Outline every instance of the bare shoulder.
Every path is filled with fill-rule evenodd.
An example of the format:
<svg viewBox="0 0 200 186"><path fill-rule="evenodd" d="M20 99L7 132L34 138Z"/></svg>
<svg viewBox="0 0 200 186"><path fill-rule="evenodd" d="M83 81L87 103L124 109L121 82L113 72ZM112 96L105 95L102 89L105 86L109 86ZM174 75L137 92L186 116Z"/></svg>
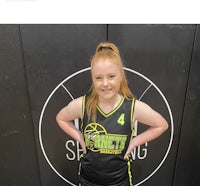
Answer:
<svg viewBox="0 0 200 186"><path fill-rule="evenodd" d="M71 101L68 105L68 106L75 107L80 107L81 106L82 108L82 104L83 96L82 96L80 97L79 97Z"/></svg>
<svg viewBox="0 0 200 186"><path fill-rule="evenodd" d="M139 100L136 100L135 103L134 116L137 121L146 111L151 109L151 107L147 104Z"/></svg>
<svg viewBox="0 0 200 186"><path fill-rule="evenodd" d="M82 110L82 106L83 96L79 97L73 100L67 105L67 109L68 109L72 112L76 113L81 117Z"/></svg>
<svg viewBox="0 0 200 186"><path fill-rule="evenodd" d="M57 117L62 118L67 121L67 120L71 120L79 118L83 117L82 116L82 104L83 96L79 97L71 101L68 105L61 109L57 116Z"/></svg>
<svg viewBox="0 0 200 186"><path fill-rule="evenodd" d="M152 108L151 106L141 101L137 100L136 100L135 104L134 119L139 121L144 124L146 124L152 126L165 126L163 127L167 128L167 124L168 125L166 121L160 113Z"/></svg>
<svg viewBox="0 0 200 186"><path fill-rule="evenodd" d="M135 106L136 112L139 112L151 109L151 107L147 104L139 100L136 100L135 102Z"/></svg>

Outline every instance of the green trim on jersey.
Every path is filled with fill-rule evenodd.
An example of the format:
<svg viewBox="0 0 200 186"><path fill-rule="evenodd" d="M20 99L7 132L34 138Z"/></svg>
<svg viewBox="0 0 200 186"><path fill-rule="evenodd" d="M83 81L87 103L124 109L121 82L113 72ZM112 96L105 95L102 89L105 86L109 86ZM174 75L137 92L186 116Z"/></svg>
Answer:
<svg viewBox="0 0 200 186"><path fill-rule="evenodd" d="M130 125L131 123L131 127L132 132L130 140L131 141L134 135L135 131L134 126L132 126L133 125L132 121L133 123L133 116L135 107L135 103L136 99L134 98L133 97L131 108L130 121L131 121ZM129 141L129 143L130 143L130 142Z"/></svg>
<svg viewBox="0 0 200 186"><path fill-rule="evenodd" d="M114 113L120 108L123 103L125 99L125 97L123 97L120 102L116 108L114 108L114 110L108 113L109 114L104 113L98 105L97 106L98 111L106 118L110 116Z"/></svg>
<svg viewBox="0 0 200 186"><path fill-rule="evenodd" d="M83 126L83 120L85 112L85 104L86 100L86 96L85 94L82 98L82 111L81 124L81 129Z"/></svg>

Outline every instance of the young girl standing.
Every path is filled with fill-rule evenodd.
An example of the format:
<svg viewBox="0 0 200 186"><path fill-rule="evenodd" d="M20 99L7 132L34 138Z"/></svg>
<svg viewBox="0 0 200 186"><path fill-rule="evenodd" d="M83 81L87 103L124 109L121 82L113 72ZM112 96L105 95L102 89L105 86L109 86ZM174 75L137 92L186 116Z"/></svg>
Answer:
<svg viewBox="0 0 200 186"><path fill-rule="evenodd" d="M148 105L136 99L133 95L128 86L122 62L118 48L112 43L106 42L98 45L95 53L91 61L91 68L92 84L89 93L78 98L72 101L58 113L56 119L58 124L63 131L79 142L83 150L83 154L80 161L79 180L79 185L84 186L133 186L130 154L133 149L160 136L168 128L168 124L162 116ZM148 130L147 130L133 138L134 130L134 124L136 120L141 123L149 126ZM76 128L72 121L78 118L82 120L81 131Z"/></svg>

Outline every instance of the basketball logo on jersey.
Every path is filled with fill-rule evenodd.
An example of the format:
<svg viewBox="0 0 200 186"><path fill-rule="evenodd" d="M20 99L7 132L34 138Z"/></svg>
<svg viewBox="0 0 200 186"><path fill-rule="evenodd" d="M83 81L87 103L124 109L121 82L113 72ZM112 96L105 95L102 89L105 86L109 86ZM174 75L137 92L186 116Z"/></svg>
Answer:
<svg viewBox="0 0 200 186"><path fill-rule="evenodd" d="M97 123L91 123L87 125L84 131L85 144L87 148L94 152L97 152L105 154L120 154L124 148L127 137L126 135L110 134L108 134L105 128L101 125Z"/></svg>

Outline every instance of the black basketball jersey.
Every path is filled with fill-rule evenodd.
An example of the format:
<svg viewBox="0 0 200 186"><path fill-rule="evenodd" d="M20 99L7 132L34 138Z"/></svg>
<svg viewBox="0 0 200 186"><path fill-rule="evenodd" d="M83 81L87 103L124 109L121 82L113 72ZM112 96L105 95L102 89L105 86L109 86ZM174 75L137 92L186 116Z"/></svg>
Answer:
<svg viewBox="0 0 200 186"><path fill-rule="evenodd" d="M97 118L95 123L88 120L87 111L86 113L85 107L87 99L88 98L84 97L83 102L83 114L81 130L82 130L84 137L87 153L82 155L80 162L80 185L87 186L128 186L132 185L132 180L131 161L130 157L125 160L124 155L133 136L134 131L131 125L132 121L135 101L135 99L130 100L123 98L119 104L114 110L107 114L105 114L97 105Z"/></svg>

